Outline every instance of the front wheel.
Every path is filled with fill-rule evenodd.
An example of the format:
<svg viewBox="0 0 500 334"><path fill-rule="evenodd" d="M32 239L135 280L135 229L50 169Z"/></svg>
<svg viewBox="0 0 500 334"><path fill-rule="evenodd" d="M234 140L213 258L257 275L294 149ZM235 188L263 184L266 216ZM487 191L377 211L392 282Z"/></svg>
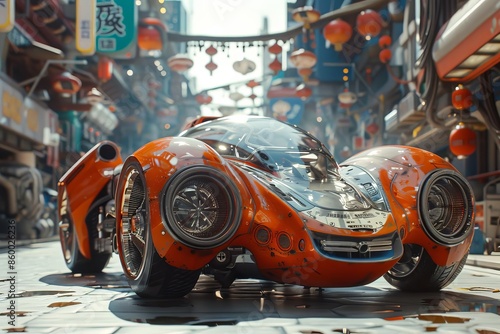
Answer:
<svg viewBox="0 0 500 334"><path fill-rule="evenodd" d="M413 244L408 244L404 246L404 253L402 257L384 276L385 280L398 289L404 291L420 292L439 291L451 283L458 275L462 270L467 258L467 254L459 261L449 266L440 266L435 263L423 247Z"/></svg>
<svg viewBox="0 0 500 334"><path fill-rule="evenodd" d="M120 210L117 221L117 236L119 257L126 277L133 291L138 295L145 298L177 298L188 294L194 287L199 277L201 270L184 270L169 265L164 258L161 258L154 247L150 230L149 209L149 197L144 174L140 165L135 159L129 158L125 163L121 173L117 190L117 210Z"/></svg>

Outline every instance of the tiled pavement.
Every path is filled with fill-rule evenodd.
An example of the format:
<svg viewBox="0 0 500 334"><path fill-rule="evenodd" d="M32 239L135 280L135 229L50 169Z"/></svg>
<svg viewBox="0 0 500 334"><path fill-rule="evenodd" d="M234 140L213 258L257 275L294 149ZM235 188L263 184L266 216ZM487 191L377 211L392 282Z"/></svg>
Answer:
<svg viewBox="0 0 500 334"><path fill-rule="evenodd" d="M474 333L485 334L500 333L500 288L499 271L491 269L500 264L500 256L471 255L468 262L477 266L467 265L456 281L439 293L415 294L402 293L395 290L382 279L363 287L319 290L252 280L237 281L230 289L222 290L209 277L202 277L193 292L184 298L175 300L144 300L137 297L130 291L122 274L118 259L115 255L103 274L96 276L74 276L69 273L63 261L58 242L47 242L18 247L16 254L16 272L15 326L11 326L8 307L11 301L7 296L10 286L5 249L0 250L0 315L0 327L4 332L23 331L30 333L90 333L95 334L154 333L260 333L419 333L433 331L440 333Z"/></svg>

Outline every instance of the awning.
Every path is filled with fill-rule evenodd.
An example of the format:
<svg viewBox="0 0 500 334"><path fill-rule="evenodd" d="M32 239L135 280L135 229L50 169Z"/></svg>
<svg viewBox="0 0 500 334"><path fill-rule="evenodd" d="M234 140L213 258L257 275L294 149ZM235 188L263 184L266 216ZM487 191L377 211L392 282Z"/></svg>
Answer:
<svg viewBox="0 0 500 334"><path fill-rule="evenodd" d="M64 59L65 56L62 50L51 46L44 43L36 40L23 26L28 27L26 22L18 22L17 20L14 27L7 35L10 42L16 47L29 53L30 57L36 59L48 60L49 59Z"/></svg>

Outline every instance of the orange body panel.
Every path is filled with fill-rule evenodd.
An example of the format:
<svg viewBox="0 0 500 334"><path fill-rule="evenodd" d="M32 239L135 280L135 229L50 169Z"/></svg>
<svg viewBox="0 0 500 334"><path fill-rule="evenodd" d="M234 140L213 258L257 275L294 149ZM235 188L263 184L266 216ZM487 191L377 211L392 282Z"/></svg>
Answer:
<svg viewBox="0 0 500 334"><path fill-rule="evenodd" d="M425 248L436 264L447 265L461 260L468 250L473 237L472 233L460 244L454 247L440 246L429 238L423 229L418 216L417 205L417 194L422 181L427 174L437 168L456 170L453 166L435 154L410 147L402 146L396 147L392 146L376 148L346 160L342 165L356 165L372 171L378 178L388 197L392 214L399 223L398 229L405 228L403 243L412 243L420 245Z"/></svg>
<svg viewBox="0 0 500 334"><path fill-rule="evenodd" d="M331 227L316 221L303 214L298 214L276 195L270 192L260 183L247 179L248 185L252 195L256 200L256 210L254 227L250 234L240 236L233 241L230 246L241 246L250 250L260 271L264 277L277 282L321 287L342 286L354 286L367 284L379 278L393 266L397 259L382 262L362 263L355 263L337 260L323 256L313 245L309 231L316 231L332 235L352 236L356 235L358 238L389 234L395 230L395 225L389 223L375 235L370 232L359 232ZM260 243L256 241L255 232L261 225L270 229L271 237L268 243ZM284 250L278 246L278 238L281 233L285 233L290 237L291 241L289 249Z"/></svg>
<svg viewBox="0 0 500 334"><path fill-rule="evenodd" d="M178 171L190 165L202 165L211 166L220 170L229 175L237 187L242 198L242 216L239 228L235 235L248 233L253 218L254 212L252 200L245 186L239 182L231 165L226 162L209 146L195 139L171 137L156 140L146 145L134 153L133 157L138 160L143 167L148 188L150 201L150 220L153 242L158 253L166 259L168 263L174 266L186 269L199 269L207 263L221 250L225 248L227 243L213 249L204 250L189 248L175 240L165 229L160 209L161 201L160 195L168 179ZM118 215L116 221L121 221Z"/></svg>
<svg viewBox="0 0 500 334"><path fill-rule="evenodd" d="M123 162L119 154L112 159L101 159L99 156L99 149L105 145L111 145L118 153L118 148L113 142L102 142L95 146L79 159L77 163L63 175L58 184L58 203L60 217L64 214L68 214L73 221L78 241L79 249L82 255L89 259L91 255L88 233L85 219L91 205L95 200L97 195L110 180L113 176L113 169ZM64 195L67 194L67 204L63 206ZM68 212L60 212L63 207Z"/></svg>

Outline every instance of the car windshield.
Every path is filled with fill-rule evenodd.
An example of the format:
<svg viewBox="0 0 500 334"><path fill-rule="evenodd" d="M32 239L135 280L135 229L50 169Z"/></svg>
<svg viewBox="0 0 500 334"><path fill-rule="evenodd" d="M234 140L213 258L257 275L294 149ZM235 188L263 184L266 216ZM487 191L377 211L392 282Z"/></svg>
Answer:
<svg viewBox="0 0 500 334"><path fill-rule="evenodd" d="M282 177L286 176L308 180L325 180L333 177L338 179L338 166L330 153L320 141L299 128L272 118L260 117L226 117L204 123L185 131L179 135L197 139L206 143L216 150L219 154L244 160L254 166Z"/></svg>

